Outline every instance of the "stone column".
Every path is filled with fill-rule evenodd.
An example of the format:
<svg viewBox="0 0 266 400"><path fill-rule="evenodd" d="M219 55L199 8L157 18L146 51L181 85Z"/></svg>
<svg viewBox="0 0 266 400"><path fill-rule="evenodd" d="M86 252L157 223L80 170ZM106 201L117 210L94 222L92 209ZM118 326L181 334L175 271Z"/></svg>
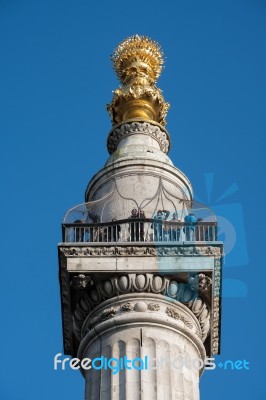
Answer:
<svg viewBox="0 0 266 400"><path fill-rule="evenodd" d="M112 298L103 302L89 313L83 325L82 332L82 339L78 353L79 359L88 358L92 359L103 357L109 359L113 357L125 363L125 355L129 361L140 357L144 363L135 362L137 369L141 364L144 370L123 368L116 375L114 370L104 368L100 370L91 369L83 371L86 382L86 400L199 400L199 394L198 383L206 353L202 341L202 331L199 322L191 310L181 303L159 294L141 293L133 293ZM113 361L113 366L117 366L117 362Z"/></svg>
<svg viewBox="0 0 266 400"><path fill-rule="evenodd" d="M165 127L169 105L155 84L162 70L163 55L158 44L147 37L136 35L121 42L112 55L113 66L122 85L116 90L108 108L112 121L112 129L108 136L107 145L110 156L105 165L90 181L85 194L86 202L70 209L65 216L63 227L63 243L59 244L60 282L64 339L64 352L72 357L96 359L101 357L132 360L116 374L110 368L82 370L86 381L86 400L199 400L198 384L200 375L203 371L205 358L219 353L220 331L220 288L222 253L222 243L217 241L215 219L213 213L194 203L191 183L184 173L174 166L168 155L170 137ZM185 233L188 229L185 217L198 211L195 216L201 236L186 237ZM126 369L136 357L144 362L145 356L148 363L147 369ZM159 221L164 234L156 235L158 216L163 214L167 222ZM66 234L83 231L83 236ZM132 227L140 232L132 236ZM169 235L170 226L175 234ZM131 218L138 215L140 219Z"/></svg>

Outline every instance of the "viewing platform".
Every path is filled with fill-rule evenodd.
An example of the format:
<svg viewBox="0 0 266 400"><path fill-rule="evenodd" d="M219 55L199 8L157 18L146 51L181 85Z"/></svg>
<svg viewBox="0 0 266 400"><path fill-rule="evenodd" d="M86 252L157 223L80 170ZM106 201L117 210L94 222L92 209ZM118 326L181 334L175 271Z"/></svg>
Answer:
<svg viewBox="0 0 266 400"><path fill-rule="evenodd" d="M212 242L217 241L217 222L207 222L201 221L193 223L182 222L164 221L153 219L132 219L130 218L117 221L112 221L108 223L88 223L80 221L73 223L63 223L62 227L63 231L63 242L68 243L126 243L130 242L134 243L143 242L181 242Z"/></svg>

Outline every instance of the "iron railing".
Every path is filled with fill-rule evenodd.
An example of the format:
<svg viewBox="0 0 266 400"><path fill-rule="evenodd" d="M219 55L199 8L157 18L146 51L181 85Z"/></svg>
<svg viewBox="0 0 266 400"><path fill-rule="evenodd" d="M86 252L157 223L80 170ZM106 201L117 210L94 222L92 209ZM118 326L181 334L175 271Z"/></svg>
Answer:
<svg viewBox="0 0 266 400"><path fill-rule="evenodd" d="M133 218L124 220L108 222L109 223L65 223L62 225L63 229L63 241L68 243L87 242L99 243L134 242L170 242L197 241L217 241L217 222L206 222L202 221L193 223L178 222L152 219L137 219Z"/></svg>

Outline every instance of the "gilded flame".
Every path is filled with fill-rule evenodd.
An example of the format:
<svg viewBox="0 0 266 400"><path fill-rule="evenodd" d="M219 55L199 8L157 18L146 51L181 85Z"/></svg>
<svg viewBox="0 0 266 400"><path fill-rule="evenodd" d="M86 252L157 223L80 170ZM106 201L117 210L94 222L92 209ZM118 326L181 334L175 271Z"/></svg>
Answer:
<svg viewBox="0 0 266 400"><path fill-rule="evenodd" d="M118 45L111 58L113 63L114 70L122 84L114 93L112 101L107 108L112 119L113 125L130 120L146 120L155 121L163 125L166 125L165 117L169 108L169 103L165 103L161 90L156 87L155 83L160 75L163 65L163 54L159 45L147 37L136 35L126 39Z"/></svg>
<svg viewBox="0 0 266 400"><path fill-rule="evenodd" d="M151 83L155 83L161 73L164 60L163 59L163 54L159 45L159 44L144 36L135 35L126 39L118 45L111 57L115 71L120 81L125 85L133 78L137 75L141 76L148 80Z"/></svg>

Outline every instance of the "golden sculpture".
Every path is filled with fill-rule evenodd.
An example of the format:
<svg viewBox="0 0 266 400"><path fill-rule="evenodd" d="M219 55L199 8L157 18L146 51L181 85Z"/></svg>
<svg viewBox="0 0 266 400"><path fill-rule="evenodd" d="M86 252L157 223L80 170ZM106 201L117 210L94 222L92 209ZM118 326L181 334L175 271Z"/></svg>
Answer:
<svg viewBox="0 0 266 400"><path fill-rule="evenodd" d="M114 91L112 102L108 104L107 109L112 119L113 125L126 121L135 120L155 121L162 125L166 124L165 118L170 104L165 102L161 90L156 87L155 83L161 72L163 64L163 54L158 44L147 37L136 35L128 38L118 45L111 58L117 75L123 86Z"/></svg>

